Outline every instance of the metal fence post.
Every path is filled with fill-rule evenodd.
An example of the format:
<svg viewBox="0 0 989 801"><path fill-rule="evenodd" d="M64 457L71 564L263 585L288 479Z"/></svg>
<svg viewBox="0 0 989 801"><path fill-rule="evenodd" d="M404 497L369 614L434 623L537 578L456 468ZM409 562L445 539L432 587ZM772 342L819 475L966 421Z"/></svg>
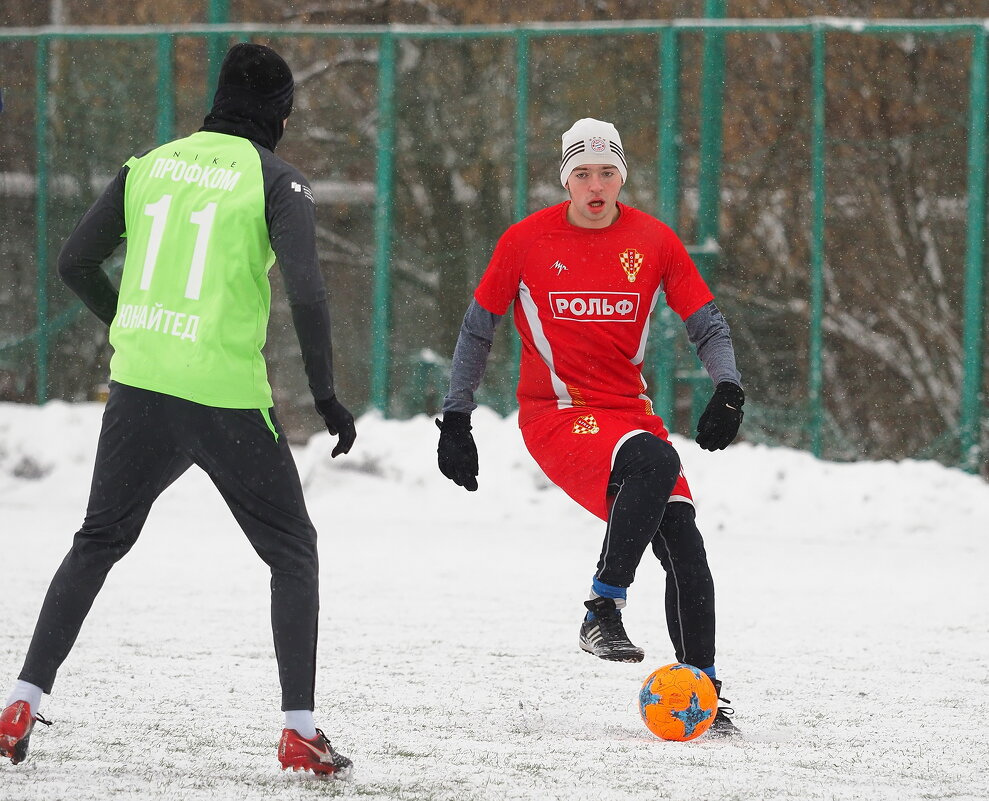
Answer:
<svg viewBox="0 0 989 801"><path fill-rule="evenodd" d="M395 122L394 116L395 72L395 35L388 32L379 36L377 132L376 187L374 222L375 245L372 326L372 339L371 406L386 414L389 400L390 348L389 324L390 320L390 268L393 212L391 199L393 193Z"/></svg>
<svg viewBox="0 0 989 801"><path fill-rule="evenodd" d="M158 112L156 122L156 144L162 144L172 139L174 135L175 113L173 54L173 37L169 34L162 34L157 37L157 84Z"/></svg>
<svg viewBox="0 0 989 801"><path fill-rule="evenodd" d="M977 472L981 459L980 414L983 375L982 354L984 333L983 328L984 248L986 205L987 79L987 30L983 28L973 33L969 109L967 194L968 198L965 273L963 344L963 368L959 426L961 467L970 472Z"/></svg>
<svg viewBox="0 0 989 801"><path fill-rule="evenodd" d="M810 252L810 289L808 375L808 397L810 416L811 452L818 458L822 453L823 405L822 393L823 379L823 319L824 285L825 175L825 30L821 27L815 27L813 34L811 178L812 210Z"/></svg>
<svg viewBox="0 0 989 801"><path fill-rule="evenodd" d="M679 102L679 42L677 30L671 25L664 29L660 38L660 96L658 130L657 207L658 217L675 230L678 230L680 183L679 161L680 157ZM674 431L676 363L675 314L664 302L657 310L657 341L655 350L656 380L656 413L664 420L668 430Z"/></svg>
<svg viewBox="0 0 989 801"><path fill-rule="evenodd" d="M49 83L48 79L50 38L43 34L36 39L36 115L35 124L36 150L36 255L36 400L38 404L46 403L48 386L49 320L48 293L48 205L49 183L48 112Z"/></svg>
<svg viewBox="0 0 989 801"><path fill-rule="evenodd" d="M716 243L719 234L720 180L722 149L722 126L724 83L724 41L722 31L707 28L704 33L704 42L702 58L702 81L700 103L699 203L697 226L697 244L707 250L709 244ZM707 0L705 6L706 17L719 19L724 17L726 0ZM709 257L705 255L701 261L706 268Z"/></svg>
<svg viewBox="0 0 989 801"><path fill-rule="evenodd" d="M213 94L218 81L221 63L226 51L223 34L211 33L206 37L207 55L206 89L205 108L210 108L212 104ZM212 25L219 25L229 22L229 0L208 0L207 21Z"/></svg>
<svg viewBox="0 0 989 801"><path fill-rule="evenodd" d="M528 187L529 181L528 154L529 118L528 114L529 94L529 73L530 39L524 30L515 33L516 57L515 151L513 205L513 220L517 222L526 216L528 208ZM506 407L510 408L513 403L521 356L521 339L512 325L511 330L511 380L505 390Z"/></svg>
<svg viewBox="0 0 989 801"><path fill-rule="evenodd" d="M529 53L529 38L523 30L516 33L516 91L515 136L515 158L513 204L513 217L516 222L526 216L528 205L528 143Z"/></svg>
<svg viewBox="0 0 989 801"><path fill-rule="evenodd" d="M706 280L710 281L717 257L717 246L720 230L720 177L722 164L724 85L724 35L722 31L708 27L704 33L700 103L698 214L696 229L696 240L701 249L696 258L699 269ZM709 396L709 385L700 380L692 380L692 406L691 425L699 416ZM709 19L724 19L728 0L705 0L705 16Z"/></svg>

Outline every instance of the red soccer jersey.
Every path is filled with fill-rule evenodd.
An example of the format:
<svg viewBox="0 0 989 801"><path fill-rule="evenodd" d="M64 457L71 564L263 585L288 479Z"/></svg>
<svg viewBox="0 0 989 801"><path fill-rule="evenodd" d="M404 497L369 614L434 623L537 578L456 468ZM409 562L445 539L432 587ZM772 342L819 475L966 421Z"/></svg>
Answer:
<svg viewBox="0 0 989 801"><path fill-rule="evenodd" d="M650 316L662 291L668 304L683 320L714 298L674 231L647 213L619 203L620 215L615 223L604 229L581 228L566 221L568 201L535 213L509 228L501 238L473 297L488 311L502 316L515 300L514 320L523 345L517 394L520 406L519 425L552 410L585 406L652 414L652 407L641 372Z"/></svg>

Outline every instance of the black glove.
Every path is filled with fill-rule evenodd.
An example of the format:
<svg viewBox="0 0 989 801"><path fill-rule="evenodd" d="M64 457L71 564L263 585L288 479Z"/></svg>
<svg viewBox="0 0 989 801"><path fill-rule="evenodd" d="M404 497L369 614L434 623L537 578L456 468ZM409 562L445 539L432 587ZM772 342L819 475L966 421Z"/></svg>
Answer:
<svg viewBox="0 0 989 801"><path fill-rule="evenodd" d="M717 386L712 397L700 418L697 428L698 434L696 441L703 449L711 451L724 449L735 439L743 417L744 392L740 386L728 381L722 381Z"/></svg>
<svg viewBox="0 0 989 801"><path fill-rule="evenodd" d="M334 458L339 455L348 453L353 445L356 438L356 429L353 415L341 404L334 394L330 398L315 401L316 409L322 417L327 429L330 434L339 436L338 442L330 454Z"/></svg>
<svg viewBox="0 0 989 801"><path fill-rule="evenodd" d="M443 475L470 491L477 491L478 459L476 447L471 433L470 414L457 412L446 412L441 423L437 418L436 425L441 431L438 446L438 466Z"/></svg>

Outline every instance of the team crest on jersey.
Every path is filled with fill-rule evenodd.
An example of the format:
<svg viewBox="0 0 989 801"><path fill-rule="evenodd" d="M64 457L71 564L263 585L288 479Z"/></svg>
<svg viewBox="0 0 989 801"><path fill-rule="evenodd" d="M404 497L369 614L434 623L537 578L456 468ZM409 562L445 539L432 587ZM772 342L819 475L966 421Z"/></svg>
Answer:
<svg viewBox="0 0 989 801"><path fill-rule="evenodd" d="M594 434L599 433L600 427L592 414L587 414L576 419L572 428L572 433L577 434Z"/></svg>
<svg viewBox="0 0 989 801"><path fill-rule="evenodd" d="M636 250L630 248L620 253L618 258L630 283L635 281L643 262L644 257Z"/></svg>

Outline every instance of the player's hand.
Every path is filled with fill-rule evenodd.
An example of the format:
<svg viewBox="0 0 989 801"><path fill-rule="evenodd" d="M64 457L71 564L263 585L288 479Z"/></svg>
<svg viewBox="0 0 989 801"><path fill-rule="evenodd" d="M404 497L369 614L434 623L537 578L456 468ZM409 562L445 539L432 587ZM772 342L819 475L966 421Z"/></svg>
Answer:
<svg viewBox="0 0 989 801"><path fill-rule="evenodd" d="M703 449L711 451L724 449L736 438L743 416L744 392L740 386L728 381L722 381L717 386L714 393L698 423L696 441Z"/></svg>
<svg viewBox="0 0 989 801"><path fill-rule="evenodd" d="M328 399L314 401L316 408L323 419L329 434L339 436L338 442L330 454L333 458L349 452L356 439L356 428L353 415L341 404L334 394Z"/></svg>
<svg viewBox="0 0 989 801"><path fill-rule="evenodd" d="M438 466L443 475L469 491L475 491L479 488L476 478L479 472L476 446L471 433L470 415L466 413L448 412L443 415L443 421L436 419L436 425L441 431L438 446Z"/></svg>

